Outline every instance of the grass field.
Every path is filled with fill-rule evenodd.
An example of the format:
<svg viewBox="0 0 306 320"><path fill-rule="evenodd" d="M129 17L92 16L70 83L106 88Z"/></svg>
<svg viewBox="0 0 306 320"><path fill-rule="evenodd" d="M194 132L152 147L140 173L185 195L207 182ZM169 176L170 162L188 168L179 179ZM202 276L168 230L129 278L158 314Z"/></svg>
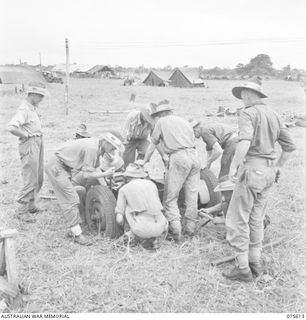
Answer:
<svg viewBox="0 0 306 320"><path fill-rule="evenodd" d="M22 224L15 216L16 204L14 200L20 185L20 164L17 149L17 139L5 131L5 127L21 101L22 96L6 96L0 98L0 132L1 171L0 196L1 209L0 228L17 228L20 233L17 243L17 258L20 281L28 294L24 295L22 306L9 311L22 312L306 312L305 271L305 200L306 128L296 127L291 129L297 148L292 157L282 172L280 182L272 188L267 210L273 221L265 234L265 241L272 241L285 236L280 246L266 250L263 254L268 273L250 284L233 283L222 278L222 271L233 266L226 264L216 267L209 266L212 260L230 254L230 249L224 240L225 230L209 224L201 229L198 235L191 240L187 239L180 246L165 242L157 253L151 253L139 247L128 250L122 247L115 247L111 240L100 237L94 246L88 248L71 243L65 236L65 225L56 201L41 200L40 204L46 211L37 216L37 224ZM53 97L42 103L39 109L43 125L46 159L61 142L73 137L76 126L85 121L91 133L98 133L102 130L115 129L121 131L127 113L113 115L89 114L89 110L125 110L131 93L136 93L136 102L157 102L166 98L176 107L176 114L186 117L203 118L206 111L213 112L220 106L235 108L242 104L231 95L231 88L241 81L207 81L209 88L188 89L120 86L121 82L114 80L71 79L69 117L65 116L63 85L53 84L49 87ZM265 81L264 90L269 97L265 102L278 112L291 111L306 114L306 96L297 82ZM236 125L236 117L206 119ZM46 178L42 193L49 193L50 185ZM199 149L204 159L203 145L199 143Z"/></svg>

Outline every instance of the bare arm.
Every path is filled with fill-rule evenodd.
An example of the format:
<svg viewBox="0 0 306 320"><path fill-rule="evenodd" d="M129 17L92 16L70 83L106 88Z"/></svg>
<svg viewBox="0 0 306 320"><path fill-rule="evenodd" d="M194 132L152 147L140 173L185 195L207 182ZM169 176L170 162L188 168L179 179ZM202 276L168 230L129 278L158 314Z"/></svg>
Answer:
<svg viewBox="0 0 306 320"><path fill-rule="evenodd" d="M156 148L156 145L151 142L147 150L143 161L144 161L144 164L150 161L151 158Z"/></svg>
<svg viewBox="0 0 306 320"><path fill-rule="evenodd" d="M219 157L222 153L222 149L219 143L217 142L215 142L213 146L211 151L209 152L207 161L206 168L209 169L214 161L219 158Z"/></svg>
<svg viewBox="0 0 306 320"><path fill-rule="evenodd" d="M249 149L251 141L247 140L241 140L238 144L236 150L230 169L229 176L230 179L234 180L238 170L238 168L242 163Z"/></svg>
<svg viewBox="0 0 306 320"><path fill-rule="evenodd" d="M23 129L20 127L12 126L8 126L7 128L10 133L20 138L25 140L25 138L26 140L29 136L28 132Z"/></svg>

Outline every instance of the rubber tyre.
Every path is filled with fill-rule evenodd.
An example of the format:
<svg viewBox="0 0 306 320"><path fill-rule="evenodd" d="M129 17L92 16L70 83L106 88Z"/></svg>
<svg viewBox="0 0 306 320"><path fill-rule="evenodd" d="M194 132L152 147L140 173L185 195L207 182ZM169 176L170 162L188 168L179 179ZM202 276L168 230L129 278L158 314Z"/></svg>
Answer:
<svg viewBox="0 0 306 320"><path fill-rule="evenodd" d="M205 181L206 184L209 192L210 200L205 206L207 208L214 206L219 203L221 202L221 192L214 192L215 187L218 185L218 180L217 178L211 170L207 169L201 169L200 174L200 179Z"/></svg>
<svg viewBox="0 0 306 320"><path fill-rule="evenodd" d="M122 233L121 227L117 224L116 219L115 211L116 201L115 197L112 193L107 186L96 185L91 187L88 191L86 196L85 213L85 217L89 230L93 233L98 232L98 224L100 219L100 225L101 231L104 231L105 235L110 238L115 238L119 237ZM98 218L93 218L94 215Z"/></svg>

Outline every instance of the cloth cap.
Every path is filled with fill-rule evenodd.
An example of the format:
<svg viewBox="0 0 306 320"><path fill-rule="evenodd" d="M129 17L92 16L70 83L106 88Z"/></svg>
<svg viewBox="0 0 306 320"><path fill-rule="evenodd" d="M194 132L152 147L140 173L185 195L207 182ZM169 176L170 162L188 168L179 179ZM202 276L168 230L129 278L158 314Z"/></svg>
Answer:
<svg viewBox="0 0 306 320"><path fill-rule="evenodd" d="M200 124L200 121L198 120L189 119L189 122L192 127L193 128L194 128Z"/></svg>
<svg viewBox="0 0 306 320"><path fill-rule="evenodd" d="M31 93L38 94L44 96L50 96L50 94L46 88L46 87L43 83L37 82L29 83L26 93L28 94Z"/></svg>
<svg viewBox="0 0 306 320"><path fill-rule="evenodd" d="M103 140L104 140L108 142L112 145L117 149L120 150L122 143L119 139L112 134L108 132L103 134L102 134L99 139L100 141Z"/></svg>
<svg viewBox="0 0 306 320"><path fill-rule="evenodd" d="M77 134L86 138L89 138L90 136L90 135L87 131L87 126L85 124L81 124L77 127L76 134Z"/></svg>
<svg viewBox="0 0 306 320"><path fill-rule="evenodd" d="M262 91L262 86L260 79L256 78L253 79L246 83L241 86L234 87L232 90L233 95L237 98L239 99L243 99L241 97L241 93L243 89L246 89L257 92L261 98L265 98L267 97Z"/></svg>
<svg viewBox="0 0 306 320"><path fill-rule="evenodd" d="M124 173L123 172L123 176L128 177L140 178L144 178L147 177L147 173L144 171L143 167L140 166L134 163L132 163L128 165Z"/></svg>
<svg viewBox="0 0 306 320"><path fill-rule="evenodd" d="M152 113L151 115L154 116L159 113L165 111L170 111L174 110L174 107L170 104L160 104L162 105L158 105Z"/></svg>

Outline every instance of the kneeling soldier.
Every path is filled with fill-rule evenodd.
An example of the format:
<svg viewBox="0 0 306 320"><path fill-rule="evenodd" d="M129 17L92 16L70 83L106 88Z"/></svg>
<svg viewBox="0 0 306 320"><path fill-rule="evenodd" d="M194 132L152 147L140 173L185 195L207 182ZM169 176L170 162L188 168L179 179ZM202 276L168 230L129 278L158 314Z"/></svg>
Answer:
<svg viewBox="0 0 306 320"><path fill-rule="evenodd" d="M125 220L128 223L131 233L141 240L147 240L148 248L156 249L156 244L159 237L168 230L168 223L162 212L163 208L158 195L158 191L156 186L152 181L145 179L147 177L147 173L141 167L136 164L130 164L124 173L127 183L119 191L116 209L115 210L117 215L116 219L119 224L123 225Z"/></svg>
<svg viewBox="0 0 306 320"><path fill-rule="evenodd" d="M79 211L79 197L71 181L71 171L75 170L84 172L85 176L84 178L100 178L112 175L114 169L111 169L103 173L99 168L99 158L106 153L112 154L119 144L118 139L111 134L107 133L98 139L96 138L87 138L69 141L62 145L49 160L48 164L46 166L46 172L51 183L64 215L66 221L69 226L75 242L84 245L91 244L82 234L80 223L81 221Z"/></svg>

